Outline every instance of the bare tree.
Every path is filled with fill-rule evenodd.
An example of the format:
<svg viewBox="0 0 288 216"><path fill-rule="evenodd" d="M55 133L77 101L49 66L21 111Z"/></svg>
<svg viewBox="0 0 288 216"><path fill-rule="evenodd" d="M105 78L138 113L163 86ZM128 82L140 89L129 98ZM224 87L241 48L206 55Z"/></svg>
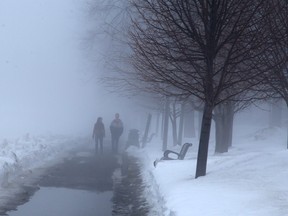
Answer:
<svg viewBox="0 0 288 216"><path fill-rule="evenodd" d="M206 175L207 160L212 114L214 107L258 84L260 80L255 79L261 73L253 67L255 59L267 49L267 43L268 38L265 33L266 29L262 28L264 24L262 19L265 14L259 14L259 8L264 5L265 0L187 0L133 0L132 5L135 10L132 20L133 25L130 32L131 46L133 53L131 57L135 72L134 76L162 94L177 96L195 96L204 102L204 107L199 146L196 173L196 178Z"/></svg>
<svg viewBox="0 0 288 216"><path fill-rule="evenodd" d="M268 43L269 47L262 55L258 56L259 60L258 64L262 66L257 68L265 72L263 74L265 77L265 83L269 85L270 89L269 93L275 97L282 98L285 102L288 108L288 14L288 0L273 0L267 2L267 6L265 9L269 11L269 15L264 20L266 24L265 27L268 29L269 39ZM287 139L287 149L288 147L288 137Z"/></svg>

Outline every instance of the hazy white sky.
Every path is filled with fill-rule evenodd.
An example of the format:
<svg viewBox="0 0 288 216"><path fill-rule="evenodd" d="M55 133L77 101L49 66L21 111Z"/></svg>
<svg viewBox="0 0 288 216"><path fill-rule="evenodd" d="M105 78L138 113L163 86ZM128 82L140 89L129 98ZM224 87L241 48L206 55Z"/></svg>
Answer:
<svg viewBox="0 0 288 216"><path fill-rule="evenodd" d="M99 114L104 116L104 120L111 121L115 112L119 112L113 104L116 99L111 99L111 95L100 89L93 78L91 65L85 57L82 43L86 33L85 24L85 1L73 0L1 0L0 5L0 122L0 138L18 136L28 132L32 134L47 133L77 133L90 132L93 123ZM119 105L117 109L123 106Z"/></svg>

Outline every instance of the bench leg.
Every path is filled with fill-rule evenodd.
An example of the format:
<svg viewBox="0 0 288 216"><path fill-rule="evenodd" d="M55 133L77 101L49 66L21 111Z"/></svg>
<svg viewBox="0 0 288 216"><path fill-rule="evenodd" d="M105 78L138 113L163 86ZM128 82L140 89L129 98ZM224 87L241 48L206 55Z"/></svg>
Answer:
<svg viewBox="0 0 288 216"><path fill-rule="evenodd" d="M157 164L162 160L160 159L156 159L153 163L153 164L156 169Z"/></svg>

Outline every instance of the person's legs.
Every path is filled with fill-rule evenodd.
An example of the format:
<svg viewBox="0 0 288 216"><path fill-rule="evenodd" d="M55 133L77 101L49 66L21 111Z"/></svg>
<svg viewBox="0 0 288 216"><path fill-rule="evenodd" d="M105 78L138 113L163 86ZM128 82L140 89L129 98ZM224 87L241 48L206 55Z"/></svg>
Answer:
<svg viewBox="0 0 288 216"><path fill-rule="evenodd" d="M118 153L118 149L119 137L116 137L115 140L115 153Z"/></svg>
<svg viewBox="0 0 288 216"><path fill-rule="evenodd" d="M103 137L101 137L99 138L100 142L100 146L101 154L103 154Z"/></svg>
<svg viewBox="0 0 288 216"><path fill-rule="evenodd" d="M99 140L98 139L100 138L96 137L95 142L95 153L98 154L98 148L99 142L98 144Z"/></svg>
<svg viewBox="0 0 288 216"><path fill-rule="evenodd" d="M112 153L114 153L115 145L115 137L112 135L111 139L112 137Z"/></svg>

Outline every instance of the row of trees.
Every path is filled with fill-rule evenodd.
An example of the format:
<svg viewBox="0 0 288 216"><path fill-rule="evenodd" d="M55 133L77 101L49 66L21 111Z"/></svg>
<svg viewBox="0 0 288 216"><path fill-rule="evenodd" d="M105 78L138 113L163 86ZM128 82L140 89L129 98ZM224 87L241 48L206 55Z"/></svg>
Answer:
<svg viewBox="0 0 288 216"><path fill-rule="evenodd" d="M226 108L234 101L250 101L257 98L262 98L275 93L273 90L268 92L266 87L269 81L278 86L275 77L278 73L287 73L287 44L288 40L287 29L287 2L281 0L270 1L260 0L256 1L244 0L157 0L153 1L147 0L136 0L131 3L135 11L132 17L132 25L130 29L130 45L133 51L131 57L135 72L135 76L149 85L158 92L168 96L181 97L188 97L193 96L201 100L204 104L202 125L199 146L196 173L196 178L206 174L207 158L211 124L213 111L216 107L221 105Z"/></svg>
<svg viewBox="0 0 288 216"><path fill-rule="evenodd" d="M213 114L216 123L232 128L234 111L239 107L245 106L254 100L265 99L272 97L282 97L288 103L288 2L284 0L194 0L131 0L128 5L129 11L129 25L127 25L129 51L127 56L125 69L121 74L121 81L134 89L155 93L165 98L176 98L181 101L194 100L199 101L203 106L203 115L197 161L196 178L206 175L207 160L210 131ZM218 139L228 144L231 139L231 134L218 131ZM226 145L220 147L219 151L225 151ZM219 131L222 127L217 127Z"/></svg>

